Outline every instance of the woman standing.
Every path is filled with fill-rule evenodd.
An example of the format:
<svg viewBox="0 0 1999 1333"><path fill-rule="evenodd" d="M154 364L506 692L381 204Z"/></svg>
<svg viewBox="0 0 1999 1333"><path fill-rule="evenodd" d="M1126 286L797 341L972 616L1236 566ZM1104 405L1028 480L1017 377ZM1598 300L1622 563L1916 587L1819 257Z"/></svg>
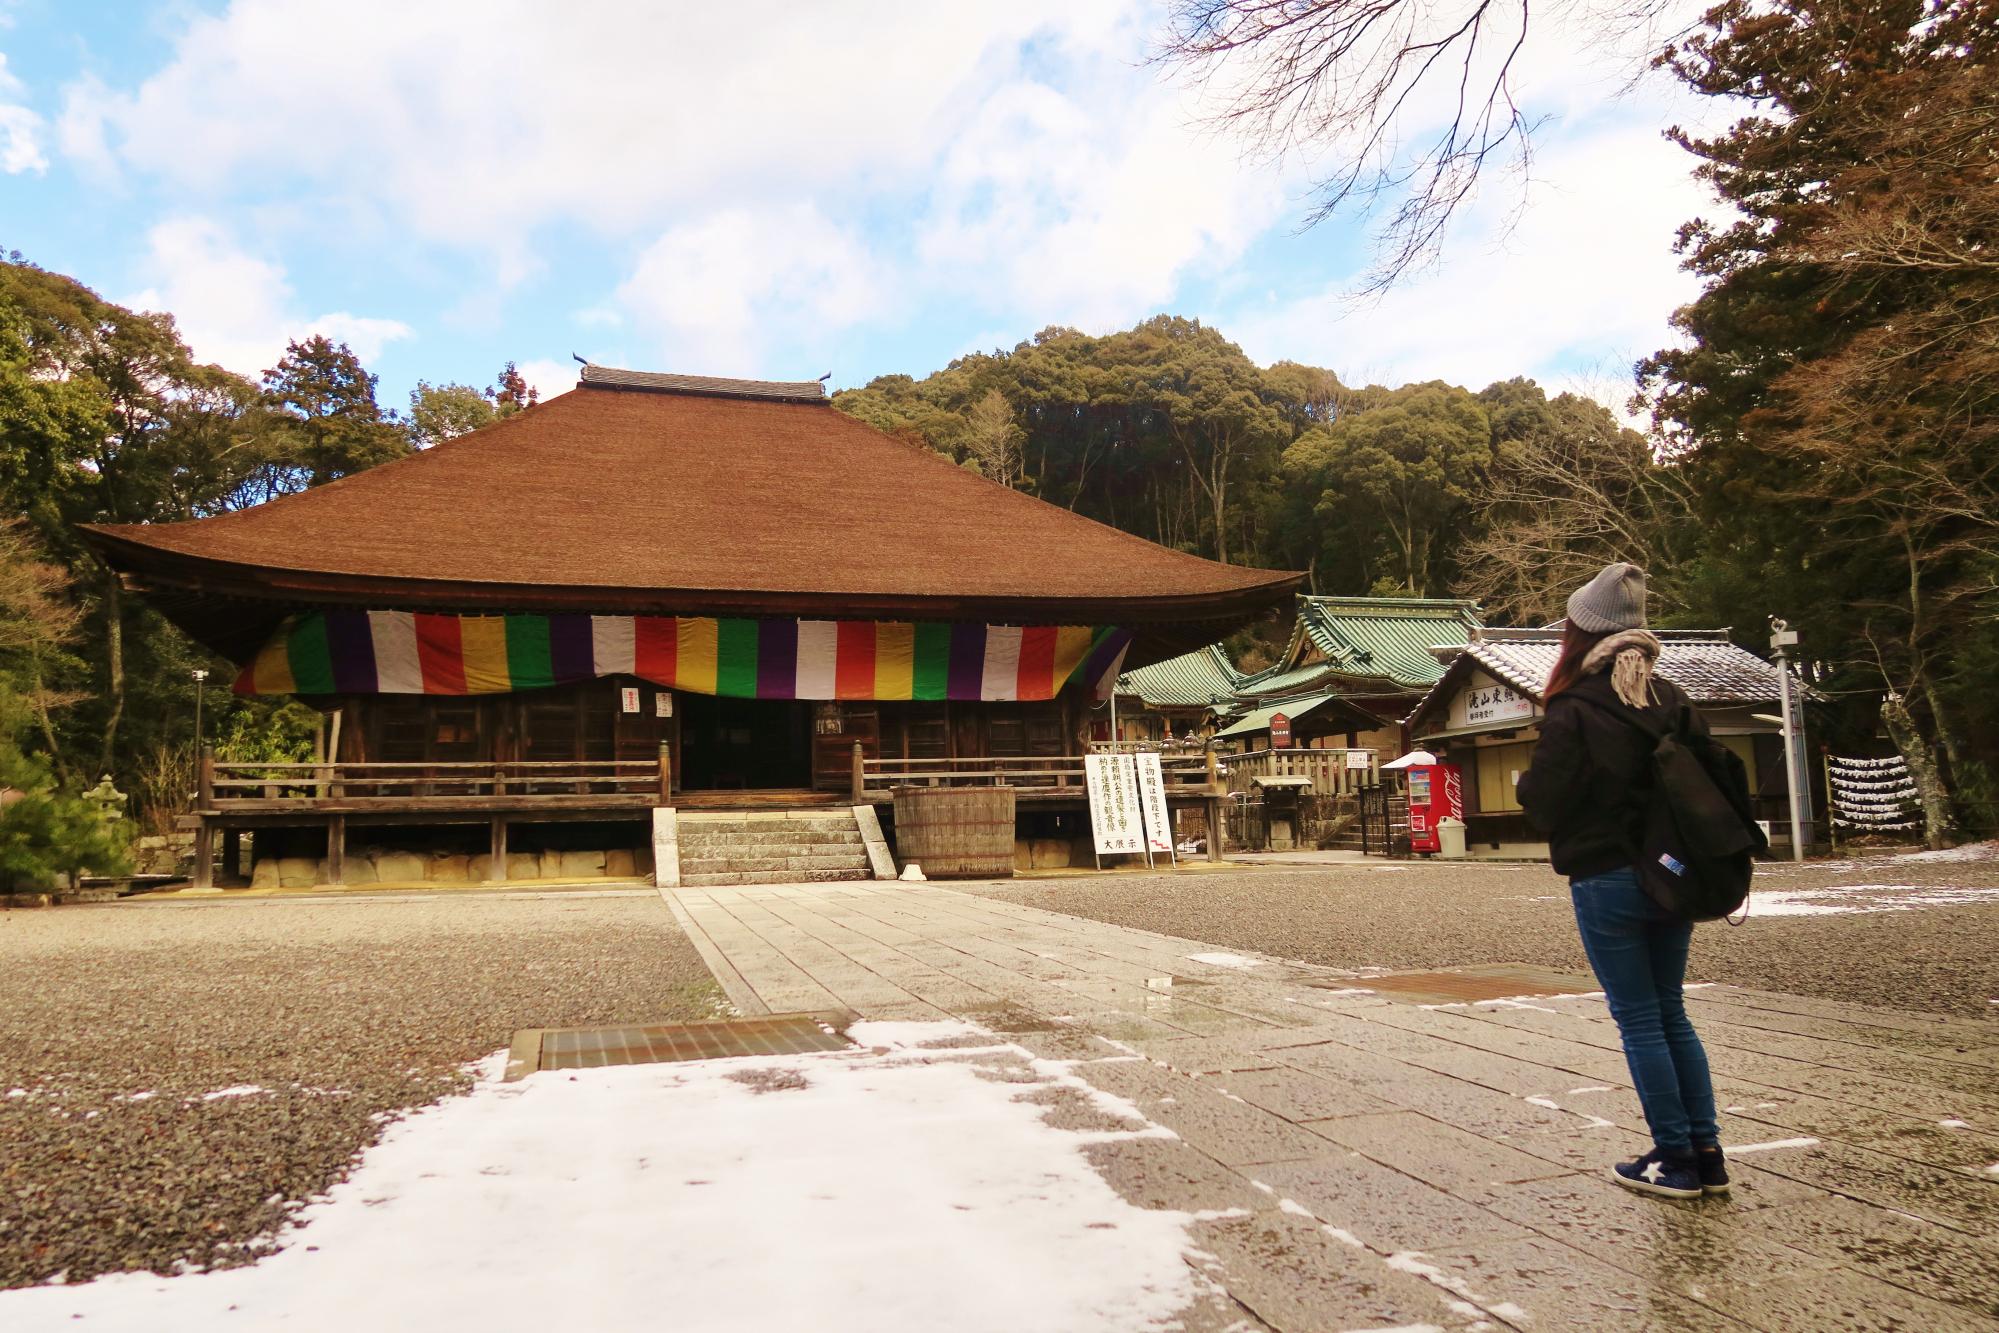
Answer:
<svg viewBox="0 0 1999 1333"><path fill-rule="evenodd" d="M1646 809L1655 798L1650 779L1651 737L1642 729L1641 714L1661 728L1669 724L1687 700L1677 687L1652 675L1661 644L1645 627L1645 574L1634 565L1614 562L1570 596L1560 653L1547 685L1539 744L1517 787L1520 804L1534 824L1548 834L1553 868L1571 879L1572 899L1583 945L1618 1027L1628 1066L1655 1145L1649 1153L1611 1168L1618 1183L1638 1191L1682 1199L1727 1191L1728 1184L1707 1057L1685 1010L1682 989L1693 925L1658 906L1640 887L1633 864ZM1706 723L1694 712L1694 728L1705 735Z"/></svg>

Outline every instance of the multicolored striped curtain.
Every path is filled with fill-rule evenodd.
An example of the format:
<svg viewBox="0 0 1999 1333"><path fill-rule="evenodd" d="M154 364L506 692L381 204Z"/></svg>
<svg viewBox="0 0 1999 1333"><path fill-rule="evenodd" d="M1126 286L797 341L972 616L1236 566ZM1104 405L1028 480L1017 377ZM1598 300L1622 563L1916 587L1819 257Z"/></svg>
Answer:
<svg viewBox="0 0 1999 1333"><path fill-rule="evenodd" d="M404 694L465 695L529 690L624 674L680 691L744 698L834 700L1048 700L1073 681L1086 682L1097 699L1109 697L1131 637L1130 631L1100 627L559 615L467 616L386 611L324 611L290 619L237 679L235 691L247 695Z"/></svg>

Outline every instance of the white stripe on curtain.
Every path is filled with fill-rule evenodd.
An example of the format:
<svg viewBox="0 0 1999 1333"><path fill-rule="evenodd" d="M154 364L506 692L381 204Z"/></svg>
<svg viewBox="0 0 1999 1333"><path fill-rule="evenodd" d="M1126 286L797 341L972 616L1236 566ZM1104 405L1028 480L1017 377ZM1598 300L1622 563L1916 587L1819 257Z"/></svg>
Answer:
<svg viewBox="0 0 1999 1333"><path fill-rule="evenodd" d="M805 620L800 619L797 625L795 696L800 699L827 700L835 697L838 635L836 622Z"/></svg>
<svg viewBox="0 0 1999 1333"><path fill-rule="evenodd" d="M386 611L369 611L368 619L376 670L378 692L388 694L423 694L424 687L413 613Z"/></svg>
<svg viewBox="0 0 1999 1333"><path fill-rule="evenodd" d="M592 616L592 645L593 667L597 677L633 674L635 659L635 635L633 618L626 616Z"/></svg>
<svg viewBox="0 0 1999 1333"><path fill-rule="evenodd" d="M1018 698L1018 674L1023 628L1016 626L987 626L981 693L982 700L1014 700Z"/></svg>

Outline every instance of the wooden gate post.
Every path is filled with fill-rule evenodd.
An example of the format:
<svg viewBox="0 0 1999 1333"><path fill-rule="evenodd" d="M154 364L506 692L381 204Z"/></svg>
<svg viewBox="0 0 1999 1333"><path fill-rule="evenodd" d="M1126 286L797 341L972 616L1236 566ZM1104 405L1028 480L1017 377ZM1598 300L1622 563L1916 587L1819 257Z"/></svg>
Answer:
<svg viewBox="0 0 1999 1333"><path fill-rule="evenodd" d="M328 816L327 829L327 875L328 883L335 886L345 885L346 826L345 815L336 814Z"/></svg>

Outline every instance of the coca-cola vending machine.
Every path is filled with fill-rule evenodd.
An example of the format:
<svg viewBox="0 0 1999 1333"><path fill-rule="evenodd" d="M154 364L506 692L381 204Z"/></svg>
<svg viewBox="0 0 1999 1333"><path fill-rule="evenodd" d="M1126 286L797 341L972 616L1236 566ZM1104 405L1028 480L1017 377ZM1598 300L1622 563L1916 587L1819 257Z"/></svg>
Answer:
<svg viewBox="0 0 1999 1333"><path fill-rule="evenodd" d="M1441 850L1437 825L1445 818L1463 819L1464 813L1462 773L1458 766L1447 763L1410 764L1407 768L1409 823L1412 853L1435 854Z"/></svg>

